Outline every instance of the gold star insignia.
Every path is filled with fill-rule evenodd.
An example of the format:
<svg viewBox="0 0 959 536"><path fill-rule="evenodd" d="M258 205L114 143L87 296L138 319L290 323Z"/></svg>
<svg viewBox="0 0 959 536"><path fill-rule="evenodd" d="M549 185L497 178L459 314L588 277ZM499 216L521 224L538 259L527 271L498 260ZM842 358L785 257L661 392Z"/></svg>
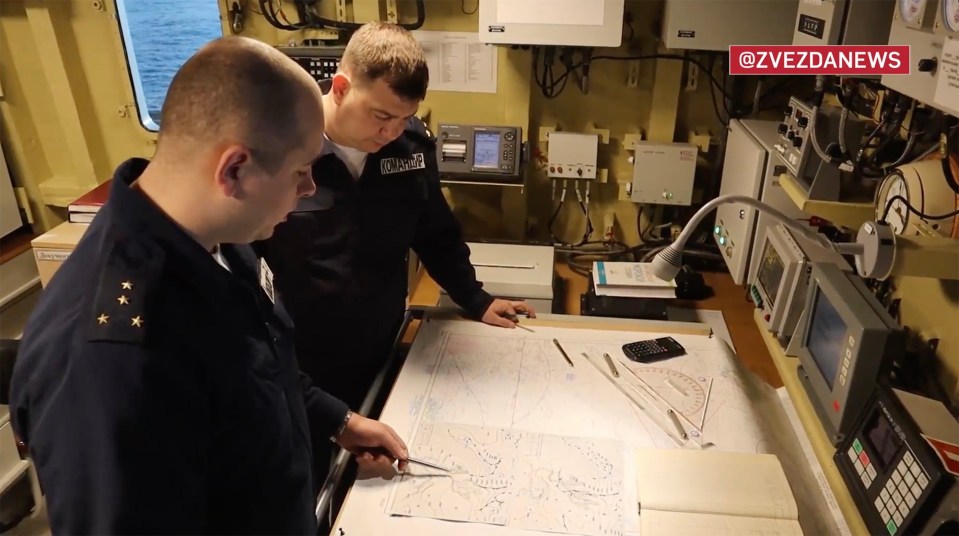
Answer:
<svg viewBox="0 0 959 536"><path fill-rule="evenodd" d="M141 327L143 323L143 322L142 318L138 315L138 316L132 318L131 321L131 326L137 327Z"/></svg>
<svg viewBox="0 0 959 536"><path fill-rule="evenodd" d="M102 325L107 324L109 317L109 316L105 314L101 314L97 319L98 323Z"/></svg>
<svg viewBox="0 0 959 536"><path fill-rule="evenodd" d="M132 288L132 282L128 281L121 282L121 286L123 290L131 290Z"/></svg>
<svg viewBox="0 0 959 536"><path fill-rule="evenodd" d="M121 295L118 299L118 302L123 305L129 304L129 300L125 295Z"/></svg>

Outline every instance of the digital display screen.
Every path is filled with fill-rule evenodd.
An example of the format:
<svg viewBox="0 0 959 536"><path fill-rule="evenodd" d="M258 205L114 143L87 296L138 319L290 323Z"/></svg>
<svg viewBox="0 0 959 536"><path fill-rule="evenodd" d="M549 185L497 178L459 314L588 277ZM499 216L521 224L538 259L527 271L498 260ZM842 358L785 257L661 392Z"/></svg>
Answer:
<svg viewBox="0 0 959 536"><path fill-rule="evenodd" d="M843 351L847 327L842 318L833 305L823 293L821 289L817 289L811 316L810 325L806 342L806 346L831 390L833 387Z"/></svg>
<svg viewBox="0 0 959 536"><path fill-rule="evenodd" d="M884 469L890 464L902 445L902 441L885 415L881 410L875 409L862 432L862 436L871 447L874 454L871 458L873 462L878 464L880 470Z"/></svg>
<svg viewBox="0 0 959 536"><path fill-rule="evenodd" d="M499 164L500 134L495 132L476 132L474 138L474 151L473 168L482 168L499 169Z"/></svg>
<svg viewBox="0 0 959 536"><path fill-rule="evenodd" d="M757 276L761 286L765 290L767 297L767 301L771 307L775 304L782 277L784 272L784 265L778 253L770 242L766 242L761 263Z"/></svg>

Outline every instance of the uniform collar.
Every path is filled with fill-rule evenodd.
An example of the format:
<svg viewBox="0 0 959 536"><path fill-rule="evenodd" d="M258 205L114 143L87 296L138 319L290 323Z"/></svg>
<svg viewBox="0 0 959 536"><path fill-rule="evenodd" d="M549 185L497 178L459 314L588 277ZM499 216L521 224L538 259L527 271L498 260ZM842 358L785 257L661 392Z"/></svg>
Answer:
<svg viewBox="0 0 959 536"><path fill-rule="evenodd" d="M168 253L172 253L189 267L222 274L222 269L213 257L211 253L172 220L140 190L132 187L133 183L140 177L149 163L146 159L132 158L121 164L114 174L109 200L110 209L117 220L117 229L123 239L135 240L144 239L155 241L163 247ZM244 272L255 271L254 260L244 257L241 261L251 265L240 268ZM224 243L220 248L226 255L233 247ZM229 262L236 261L228 257Z"/></svg>

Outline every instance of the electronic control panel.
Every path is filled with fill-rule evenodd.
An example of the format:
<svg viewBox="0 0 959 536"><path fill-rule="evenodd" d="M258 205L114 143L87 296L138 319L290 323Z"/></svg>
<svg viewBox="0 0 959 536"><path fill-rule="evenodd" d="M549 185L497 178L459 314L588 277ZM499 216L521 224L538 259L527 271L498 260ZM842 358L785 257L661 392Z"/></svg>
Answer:
<svg viewBox="0 0 959 536"><path fill-rule="evenodd" d="M813 262L832 262L845 271L851 272L851 268L841 255L792 232L781 223L768 227L760 243L762 251L754 282L749 288L751 298L757 308L761 310L766 327L785 345L793 335L804 307Z"/></svg>
<svg viewBox="0 0 959 536"><path fill-rule="evenodd" d="M791 97L782 121L778 126L779 140L774 148L792 175L803 185L809 198L819 200L836 201L840 199L841 180L839 167L823 160L812 147L812 134L814 126L817 140L821 149L830 155L839 154L839 135L843 135L847 150L858 151L864 130L864 123L851 114L847 117L844 132L840 133L840 110L836 107L820 107L814 121L812 107L795 97Z"/></svg>
<svg viewBox="0 0 959 536"><path fill-rule="evenodd" d="M956 534L959 527L959 487L954 473L956 462L954 450L959 439L959 425L941 402L888 387L879 387L853 432L839 447L833 459L871 534Z"/></svg>
<svg viewBox="0 0 959 536"><path fill-rule="evenodd" d="M886 45L889 37L889 18L896 0L842 0L829 2L820 2L803 1L799 3L792 44L799 45Z"/></svg>
<svg viewBox="0 0 959 536"><path fill-rule="evenodd" d="M521 181L523 157L522 129L518 127L444 124L440 124L437 134L436 156L441 177L445 179L503 182Z"/></svg>
<svg viewBox="0 0 959 536"><path fill-rule="evenodd" d="M336 74L343 53L344 47L329 47L296 46L292 47L276 47L280 51L287 55L307 71L315 80L320 81L330 79Z"/></svg>
<svg viewBox="0 0 959 536"><path fill-rule="evenodd" d="M798 177L803 166L806 162L809 152L809 127L812 114L812 108L794 97L789 100L782 123L778 124L779 142L775 148L782 158L791 174Z"/></svg>

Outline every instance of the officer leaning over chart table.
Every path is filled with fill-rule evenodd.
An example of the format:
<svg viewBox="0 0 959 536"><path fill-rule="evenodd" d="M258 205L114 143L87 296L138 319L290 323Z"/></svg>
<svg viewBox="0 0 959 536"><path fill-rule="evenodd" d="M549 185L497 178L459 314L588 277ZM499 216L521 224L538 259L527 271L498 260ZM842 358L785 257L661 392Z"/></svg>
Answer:
<svg viewBox="0 0 959 536"><path fill-rule="evenodd" d="M312 385L295 364L291 322L273 289L270 268L256 257L248 242L268 237L300 199L315 192L310 166L324 148L319 88L297 64L265 44L242 38L223 38L201 49L176 74L165 102L154 160L130 159L116 170L110 198L44 292L26 328L12 382L11 411L16 433L29 447L46 497L53 533L315 533L311 448L334 440L372 470L384 470L398 458L404 469L408 450L390 427L348 411L347 405Z"/></svg>
<svg viewBox="0 0 959 536"><path fill-rule="evenodd" d="M492 325L515 327L509 316L521 311L536 312L524 302L495 299L483 290L469 259L470 252L441 190L435 154L435 140L415 114L427 91L429 76L425 55L420 45L407 30L395 24L377 22L364 25L351 36L334 79L321 82L328 143L313 169L318 192L300 201L288 221L278 226L275 235L261 247L274 272L277 286L297 327L296 346L302 369L327 391L358 407L388 355L406 309L408 251L414 250L429 273L469 315Z"/></svg>

